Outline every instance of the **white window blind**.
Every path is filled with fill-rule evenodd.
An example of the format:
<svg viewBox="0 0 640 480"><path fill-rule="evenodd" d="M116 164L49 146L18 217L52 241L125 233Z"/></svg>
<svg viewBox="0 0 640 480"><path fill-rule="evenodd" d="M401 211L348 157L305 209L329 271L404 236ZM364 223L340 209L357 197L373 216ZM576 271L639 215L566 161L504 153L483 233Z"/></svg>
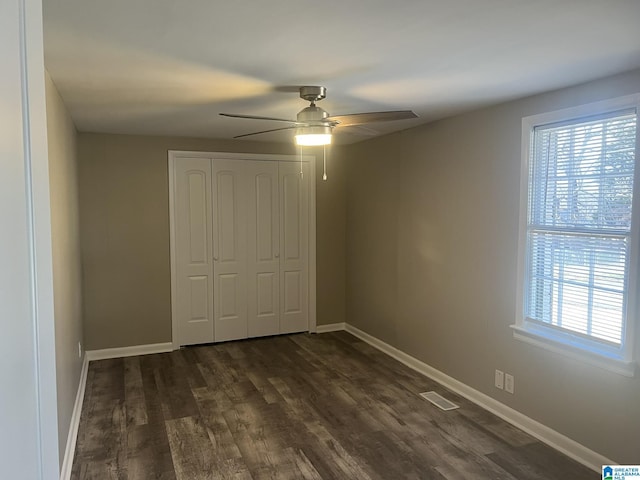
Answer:
<svg viewBox="0 0 640 480"><path fill-rule="evenodd" d="M622 347L627 325L627 315L631 235L632 204L634 181L637 117L634 109L593 117L534 127L529 170L524 291L524 313L526 320L612 347Z"/></svg>

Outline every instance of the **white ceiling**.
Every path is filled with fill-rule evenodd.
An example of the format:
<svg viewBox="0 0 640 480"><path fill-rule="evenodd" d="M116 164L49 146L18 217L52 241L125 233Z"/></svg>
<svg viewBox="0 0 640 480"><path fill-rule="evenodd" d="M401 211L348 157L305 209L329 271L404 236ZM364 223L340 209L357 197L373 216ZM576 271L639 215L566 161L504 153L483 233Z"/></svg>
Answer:
<svg viewBox="0 0 640 480"><path fill-rule="evenodd" d="M222 112L291 118L307 104L290 90L295 85L325 85L329 96L319 105L332 114L412 108L421 119L375 124L371 127L384 134L485 105L577 83L640 67L640 1L634 0L106 0L44 0L45 63L80 131L95 132L228 138L235 135L283 126L277 123L219 117ZM290 141L291 132L248 137L266 141ZM362 138L348 134L342 141L356 141Z"/></svg>

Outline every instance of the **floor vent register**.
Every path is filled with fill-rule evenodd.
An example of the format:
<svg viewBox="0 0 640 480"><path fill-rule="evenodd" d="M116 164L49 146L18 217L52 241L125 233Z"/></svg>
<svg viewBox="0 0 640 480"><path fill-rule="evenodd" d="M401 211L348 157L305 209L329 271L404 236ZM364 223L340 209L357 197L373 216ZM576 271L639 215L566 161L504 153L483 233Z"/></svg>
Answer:
<svg viewBox="0 0 640 480"><path fill-rule="evenodd" d="M427 400L441 409L446 411L451 410L458 409L459 406L446 399L439 394L433 391L425 392L419 394Z"/></svg>

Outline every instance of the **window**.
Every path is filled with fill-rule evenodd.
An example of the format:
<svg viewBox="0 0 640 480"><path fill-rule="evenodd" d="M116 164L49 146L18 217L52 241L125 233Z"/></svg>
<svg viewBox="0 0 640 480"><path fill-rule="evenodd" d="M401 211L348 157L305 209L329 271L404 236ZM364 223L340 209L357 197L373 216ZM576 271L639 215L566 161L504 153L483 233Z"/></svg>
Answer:
<svg viewBox="0 0 640 480"><path fill-rule="evenodd" d="M523 156L521 218L518 315L514 333L517 338L570 355L579 357L627 375L633 375L632 348L636 319L634 303L638 286L638 202L639 192L636 169L636 153L638 146L638 95L611 101L523 119Z"/></svg>

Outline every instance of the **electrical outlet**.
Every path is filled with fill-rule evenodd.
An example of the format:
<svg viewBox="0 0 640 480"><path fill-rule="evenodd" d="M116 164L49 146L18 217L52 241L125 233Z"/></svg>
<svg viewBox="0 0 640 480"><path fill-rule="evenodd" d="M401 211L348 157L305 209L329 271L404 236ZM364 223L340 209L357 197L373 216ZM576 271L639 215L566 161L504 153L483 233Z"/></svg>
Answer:
<svg viewBox="0 0 640 480"><path fill-rule="evenodd" d="M81 342L78 342L78 357L81 358L82 356L82 347Z"/></svg>
<svg viewBox="0 0 640 480"><path fill-rule="evenodd" d="M514 379L513 375L509 374L505 374L504 381L504 388L508 393L513 394L514 392Z"/></svg>
<svg viewBox="0 0 640 480"><path fill-rule="evenodd" d="M503 372L499 370L495 370L495 387L502 390L504 387L504 372Z"/></svg>

